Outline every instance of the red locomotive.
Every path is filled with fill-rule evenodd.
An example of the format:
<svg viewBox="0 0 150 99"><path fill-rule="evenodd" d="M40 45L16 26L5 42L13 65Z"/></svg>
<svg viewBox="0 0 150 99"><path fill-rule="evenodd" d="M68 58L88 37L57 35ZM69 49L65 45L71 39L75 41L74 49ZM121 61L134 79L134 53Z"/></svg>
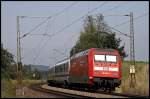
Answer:
<svg viewBox="0 0 150 99"><path fill-rule="evenodd" d="M115 87L119 87L121 83L121 76L122 72L121 71L122 63L121 58L118 51L114 49L104 49L96 48L92 48L78 53L69 58L57 63L56 65L49 69L49 76L48 83L51 84L62 84L66 86L74 86L82 88L94 89L94 90L103 88L105 90L115 90Z"/></svg>

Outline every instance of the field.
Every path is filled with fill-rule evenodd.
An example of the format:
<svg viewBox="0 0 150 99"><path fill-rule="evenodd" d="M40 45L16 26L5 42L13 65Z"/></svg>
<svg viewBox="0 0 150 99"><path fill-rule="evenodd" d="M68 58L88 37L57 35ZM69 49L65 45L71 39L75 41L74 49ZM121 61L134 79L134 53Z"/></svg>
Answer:
<svg viewBox="0 0 150 99"><path fill-rule="evenodd" d="M16 96L16 84L17 84L16 80L1 80L1 97L4 98L15 98ZM23 80L23 85L26 86L30 86L32 84L44 82L45 81L37 80Z"/></svg>
<svg viewBox="0 0 150 99"><path fill-rule="evenodd" d="M126 61L124 62L123 63L123 64L122 73L123 71L122 76L122 83L120 88L116 90L118 91L116 92L131 94L142 95L149 96L149 63L147 62L136 62L135 65L135 71L136 79L135 88L130 88L129 79L129 68L130 62Z"/></svg>
<svg viewBox="0 0 150 99"><path fill-rule="evenodd" d="M136 62L136 81L135 86L137 87L133 88L130 88L129 85L129 68L128 68L130 64L129 62L125 61L124 63L123 61L122 76L122 82L121 87L116 89L117 92L122 93L132 94L143 95L149 96L149 63L147 62ZM1 80L1 97L3 98L7 98L5 97L9 98L11 97L15 98L16 96L16 80ZM28 86L34 83L40 83L45 81L37 80L23 80L23 84L24 86Z"/></svg>

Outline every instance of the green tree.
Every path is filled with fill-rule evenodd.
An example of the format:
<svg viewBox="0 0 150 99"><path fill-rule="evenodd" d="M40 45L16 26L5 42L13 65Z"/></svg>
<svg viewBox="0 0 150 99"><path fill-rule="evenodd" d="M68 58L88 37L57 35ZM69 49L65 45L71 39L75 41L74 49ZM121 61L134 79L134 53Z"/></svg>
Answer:
<svg viewBox="0 0 150 99"><path fill-rule="evenodd" d="M26 79L33 79L33 71L31 69L31 65L24 65L23 68L22 72L23 70L23 78Z"/></svg>
<svg viewBox="0 0 150 99"><path fill-rule="evenodd" d="M42 78L41 75L40 71L36 68L34 70L35 75L35 79L38 80Z"/></svg>
<svg viewBox="0 0 150 99"><path fill-rule="evenodd" d="M120 54L123 58L127 56L127 55L124 51L124 46L120 46L121 39L119 38L115 38L115 33L111 31L111 30L108 26L104 20L104 16L101 14L99 15L95 18L92 16L87 16L85 20L84 21L84 27L83 31L80 32L80 36L77 42L76 41L76 45L72 48L70 52L70 56L74 55L74 54L87 49L92 48L109 48L116 49L118 50Z"/></svg>
<svg viewBox="0 0 150 99"><path fill-rule="evenodd" d="M1 43L1 60L2 58L1 67L1 76L2 80L3 78L7 79L11 78L15 78L15 70L16 66L15 68L15 62L13 58L13 55L9 52L8 51L8 50L3 48L3 46Z"/></svg>

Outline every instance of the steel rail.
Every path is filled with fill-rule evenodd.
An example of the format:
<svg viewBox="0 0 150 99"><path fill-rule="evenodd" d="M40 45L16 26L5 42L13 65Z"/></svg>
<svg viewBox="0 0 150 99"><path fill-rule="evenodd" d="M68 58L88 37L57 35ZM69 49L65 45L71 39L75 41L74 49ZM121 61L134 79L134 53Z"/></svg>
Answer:
<svg viewBox="0 0 150 99"><path fill-rule="evenodd" d="M60 92L52 90L45 89L41 87L41 84L34 84L36 85L31 85L30 88L34 90L43 92L48 93L54 94L68 98L87 98L89 97L77 95L73 94L63 93L65 92Z"/></svg>
<svg viewBox="0 0 150 99"><path fill-rule="evenodd" d="M70 98L93 98L95 97L84 96L76 94L68 93L57 91L56 91L49 89L43 88L40 86L44 84L36 84L35 86L35 84L30 87L30 88L34 90L40 91L48 93L51 93L63 96ZM137 95L125 94L112 92L112 93L101 91L99 90L94 92L88 91L83 91L82 89L82 91L78 89L68 89L71 90L78 91L90 93L91 95L91 93L95 94L99 94L103 95L103 98L105 94L106 96L110 95L111 96L112 94L112 97L117 96L115 97L119 96L117 97L133 98L149 98L149 96L143 96ZM69 88L63 88L65 90ZM54 87L56 88L61 88L59 87ZM53 87L55 86L51 86Z"/></svg>

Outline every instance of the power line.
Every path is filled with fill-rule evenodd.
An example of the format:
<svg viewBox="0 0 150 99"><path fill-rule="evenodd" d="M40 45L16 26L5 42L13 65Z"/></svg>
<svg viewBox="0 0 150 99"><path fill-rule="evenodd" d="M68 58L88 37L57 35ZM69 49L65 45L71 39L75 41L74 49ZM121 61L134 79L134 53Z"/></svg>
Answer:
<svg viewBox="0 0 150 99"><path fill-rule="evenodd" d="M124 33L119 30L114 28L114 27L122 25L126 23L130 21L125 21L127 22L123 22L123 24L122 23L113 27L109 26L108 27L116 31L125 36L130 37L130 36ZM149 13L144 13L146 14L143 14L133 19L138 19L143 17L147 15ZM113 16L112 14L111 16ZM122 16L121 14L120 16Z"/></svg>
<svg viewBox="0 0 150 99"><path fill-rule="evenodd" d="M57 16L63 13L63 11L64 13L66 9L67 10L77 3L79 2L77 1L74 2L69 6L65 8L59 12L54 15L53 14L53 18L55 16Z"/></svg>
<svg viewBox="0 0 150 99"><path fill-rule="evenodd" d="M38 16L21 16L21 18L32 18L30 19L34 18L49 18L51 16L47 17L43 17L45 16L41 17L43 16L39 17L40 16L36 17Z"/></svg>
<svg viewBox="0 0 150 99"><path fill-rule="evenodd" d="M41 46L41 42L45 39L43 38L42 38L39 43L38 43L36 47L32 48L34 51L33 52L35 53L35 57L33 59L33 64L35 64L35 62L39 55L37 54L40 54L40 51L37 52L36 49L37 47ZM40 35L52 37L48 34L47 35L48 27L48 22L47 24L47 28L45 29L45 33L43 34L31 34L29 35L33 35L36 36L34 35L38 36L42 36ZM42 47L38 48L40 49L44 47L43 45Z"/></svg>
<svg viewBox="0 0 150 99"><path fill-rule="evenodd" d="M127 1L126 3L122 3L117 5L118 6L112 7L114 8L107 9L101 12L101 13L105 13L112 10L116 9L123 6L120 6L123 4L124 5L128 3ZM100 13L96 14L93 15L99 15ZM108 16L112 16L113 15L108 15ZM107 16L106 16L106 17L107 17Z"/></svg>
<svg viewBox="0 0 150 99"><path fill-rule="evenodd" d="M35 56L33 59L33 64L35 64L35 62L39 55L40 53L40 49L38 54L37 52ZM48 22L47 24L47 28L45 30L45 36L46 34L50 37L51 37L51 36L47 34L48 29ZM42 42L44 38L42 39L41 40L40 42ZM41 43L37 45L38 46L40 46ZM40 47L43 48L44 46ZM38 35L37 33L36 35ZM45 45L45 43L43 44ZM44 35L43 34L43 36L44 36ZM34 47L34 49L35 49L35 48Z"/></svg>
<svg viewBox="0 0 150 99"><path fill-rule="evenodd" d="M37 35L38 36L38 35L49 36L49 37L52 37L46 33L47 32L47 29L44 34L31 34L31 32L33 32L35 30L43 24L48 21L49 18L51 18L51 17L48 17L47 19L40 23L40 24L37 25L36 27L35 27L27 33L23 35L21 38L25 37L26 36L30 34L30 35ZM55 15L53 15L53 18L54 16L57 16L63 13L65 10L69 9L71 7L76 4L77 2L72 3L70 6L67 7L61 11L55 14ZM46 18L46 17L28 17L28 16L22 16L22 18ZM36 60L35 58L34 60ZM47 25L48 26L48 25ZM48 27L47 27L48 28ZM36 55L37 56L37 55Z"/></svg>
<svg viewBox="0 0 150 99"><path fill-rule="evenodd" d="M92 12L94 12L94 10L96 10L101 7L106 3L107 3L106 0L105 2L95 8L90 11L88 11L88 13L75 20L61 29L57 32L55 33L57 33L61 32L75 23L79 21L87 15ZM119 4L119 5L114 7L110 9L105 10L105 12L112 10L119 7L121 4L125 4L123 3ZM50 35L52 36L56 35L54 34ZM103 12L104 12L104 11L103 10Z"/></svg>
<svg viewBox="0 0 150 99"><path fill-rule="evenodd" d="M83 18L88 14L94 11L95 10L96 10L104 5L106 2L103 3L90 11L84 15L73 21L72 22L61 29L54 34L50 35L52 36L56 36L55 35L61 32L72 25L79 21Z"/></svg>
<svg viewBox="0 0 150 99"><path fill-rule="evenodd" d="M130 36L114 28L115 27L107 26L110 28L116 31L125 36L130 37Z"/></svg>
<svg viewBox="0 0 150 99"><path fill-rule="evenodd" d="M44 42L43 46L41 48L39 45L39 50L38 51L33 59L33 64L35 64L35 62L39 56L42 48L44 48L44 47L47 42ZM40 39L43 40L45 39ZM47 41L46 39L45 41Z"/></svg>
<svg viewBox="0 0 150 99"><path fill-rule="evenodd" d="M57 33L61 32L72 25L77 22L83 18L85 17L83 16L81 17L76 20L75 20L71 23L67 25L61 29L57 32L55 33L59 34ZM117 31L126 36L128 35L126 34L125 34L118 30L111 27L113 29ZM108 9L108 11L112 10L113 9L120 7L118 6L113 7L115 8ZM97 7L95 8L89 12L93 12L93 10L95 10L99 8L100 7ZM50 35L52 36L57 35L55 34Z"/></svg>
<svg viewBox="0 0 150 99"><path fill-rule="evenodd" d="M68 9L77 3L78 2L76 2L72 3L72 4L61 11L57 13L54 15L53 16L53 17L56 16L60 15L62 13L66 10ZM40 53L40 49L38 54L35 55L37 56L33 59L33 63L35 63L35 62L38 57ZM40 48L43 48L45 46L46 42L45 42L43 47ZM51 37L51 35L47 35L50 37ZM38 33L37 35L39 35ZM46 36L46 33L45 34ZM35 33L35 35L36 35L36 34Z"/></svg>
<svg viewBox="0 0 150 99"><path fill-rule="evenodd" d="M124 2L120 4L119 4L116 6L112 8L108 9L105 10L100 13L104 13L112 10L120 7L121 6L122 8L122 4L127 4L129 2L124 3Z"/></svg>
<svg viewBox="0 0 150 99"><path fill-rule="evenodd" d="M48 17L48 18L36 26L31 30L27 33L22 36L21 38L22 38L28 35L39 27L43 24L52 17Z"/></svg>
<svg viewBox="0 0 150 99"><path fill-rule="evenodd" d="M148 13L144 13L146 14L143 14L139 16L134 18L134 20L137 19L141 18L147 15L148 15ZM112 27L115 27L123 25L131 21L126 21L124 22L119 24Z"/></svg>
<svg viewBox="0 0 150 99"><path fill-rule="evenodd" d="M36 26L34 28L25 34L21 37L22 38L30 34L30 33L37 29L39 27L46 22L52 17L50 16L47 19L43 21L39 24ZM66 8L59 12L54 15L53 15L53 18L54 16L57 16L63 13L65 10L69 9L71 7L76 4L77 2L72 3L71 5L65 8ZM43 18L43 17L28 17L28 16L22 16L22 18ZM45 17L44 18L45 18Z"/></svg>
<svg viewBox="0 0 150 99"><path fill-rule="evenodd" d="M56 31L57 34L65 29L66 28L67 28L76 22L82 19L83 17L84 19L84 16L88 14L85 14L85 15L81 17L74 21L70 24L66 26L57 32ZM100 7L101 7L107 2L105 2L103 3L90 11L89 13L90 13L99 8ZM35 63L35 61L37 58L41 50L40 49L38 55L36 55L35 59L34 57L34 62L32 63ZM52 34L51 37L56 35L56 34ZM46 45L46 42L45 42L43 47L42 48ZM54 14L57 15L59 14Z"/></svg>
<svg viewBox="0 0 150 99"><path fill-rule="evenodd" d="M88 11L88 13L80 17L64 27L54 34L51 35L51 37L56 35L56 34L61 33L64 30L80 20L85 17L88 14L95 11L94 10L97 10L98 8L102 7L106 2L105 2L90 11ZM116 6L116 7L107 10L108 11L116 8L120 6ZM118 29L117 31L119 31L120 33L125 34L119 31ZM114 29L114 28L111 28ZM115 29L116 30L116 29ZM126 34L125 35L126 35Z"/></svg>
<svg viewBox="0 0 150 99"><path fill-rule="evenodd" d="M104 15L104 17L115 16L123 16L125 16L120 14L120 15L119 14L117 15L118 14L114 14L110 15Z"/></svg>
<svg viewBox="0 0 150 99"><path fill-rule="evenodd" d="M114 28L115 27L123 25L131 21L126 21L122 23L114 26L113 27L109 26L108 27L116 31L125 36L130 37L131 37L131 36L124 33L119 30ZM135 18L134 19L134 20L137 19L141 18L147 15L149 13L145 13L145 14L139 16Z"/></svg>
<svg viewBox="0 0 150 99"><path fill-rule="evenodd" d="M48 29L48 25L50 21L48 19L47 28L45 29L45 33L41 34L30 34L30 36L34 35L34 37L37 36L42 36L40 35L45 36L52 37L48 34L47 33ZM40 45L43 40L42 38L38 44L37 42L37 46L32 48L34 51L32 52L36 52L35 49L36 51L35 47L36 49L39 45L40 47ZM26 52L29 53L31 51ZM24 54L27 55L29 54Z"/></svg>

